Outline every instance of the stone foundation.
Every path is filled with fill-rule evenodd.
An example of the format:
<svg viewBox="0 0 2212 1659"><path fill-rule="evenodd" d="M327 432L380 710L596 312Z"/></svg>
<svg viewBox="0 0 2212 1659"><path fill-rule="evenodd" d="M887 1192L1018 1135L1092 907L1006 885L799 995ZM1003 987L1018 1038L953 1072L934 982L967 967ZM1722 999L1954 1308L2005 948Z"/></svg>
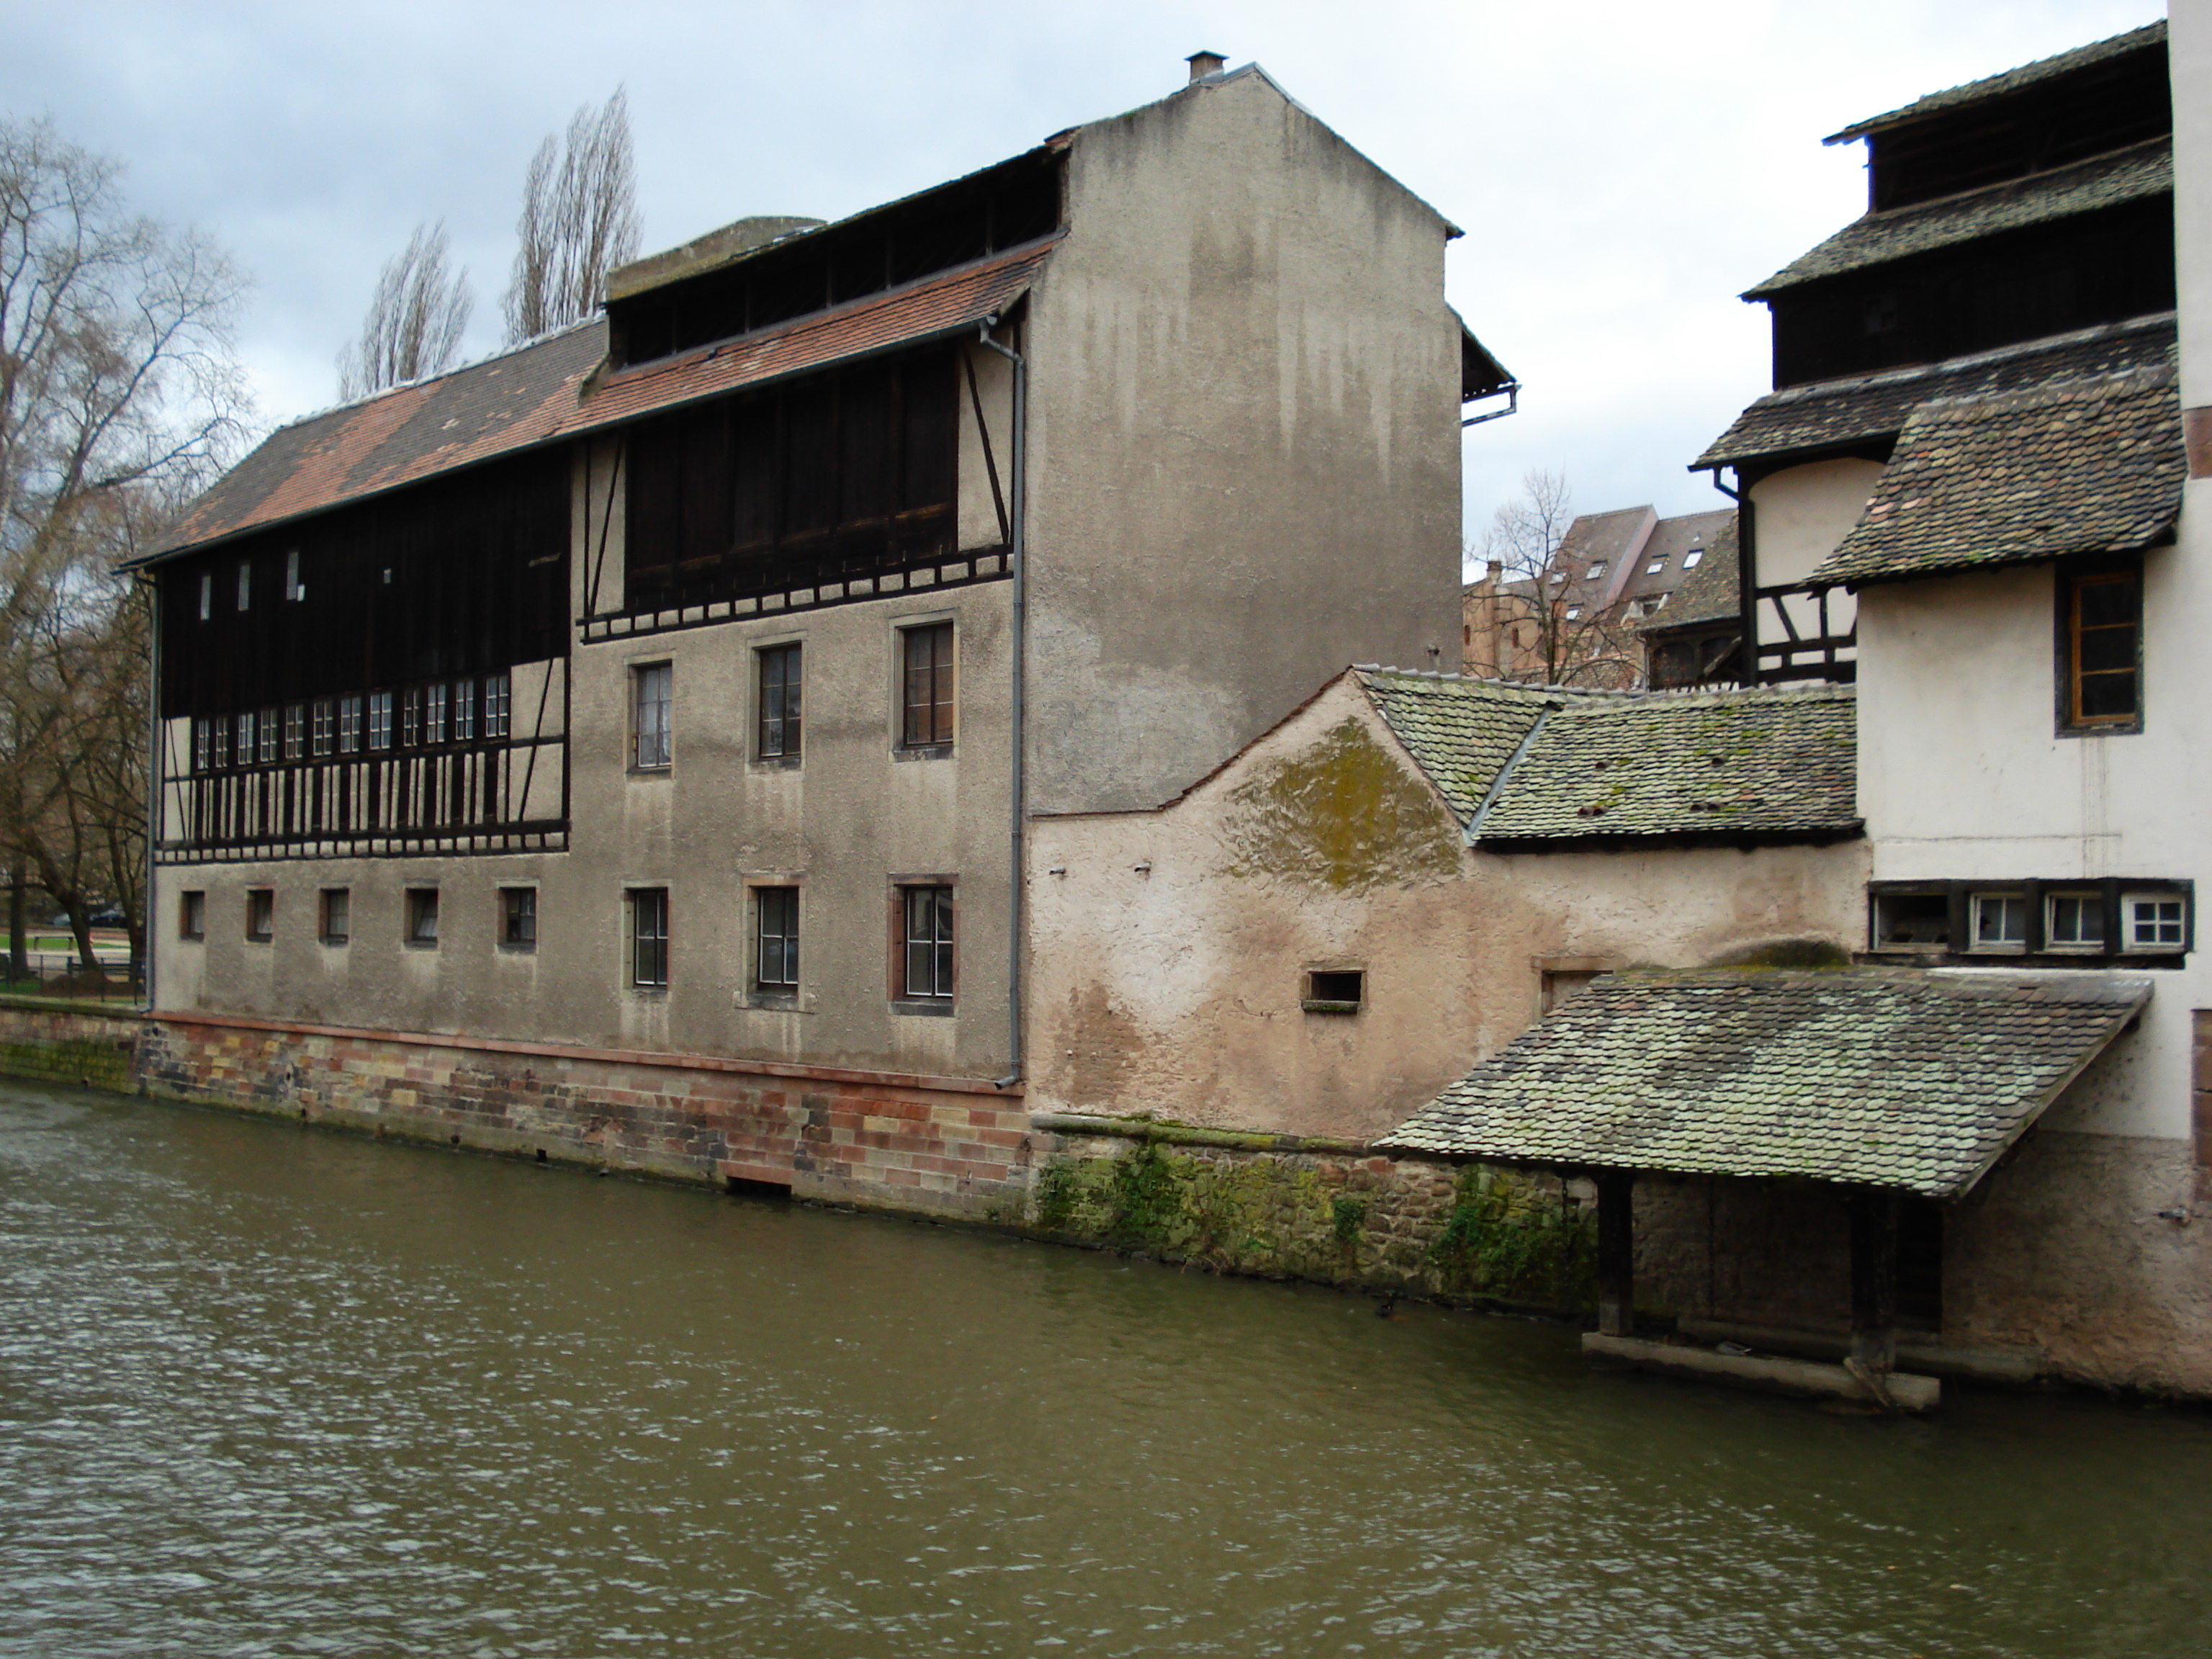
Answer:
<svg viewBox="0 0 2212 1659"><path fill-rule="evenodd" d="M797 1196L874 1208L1018 1220L1025 1198L1034 1142L1019 1098L981 1082L416 1034L390 1034L214 1017L150 1016L139 1055L140 1084L149 1092L407 1139L696 1183L757 1182L787 1188Z"/></svg>
<svg viewBox="0 0 2212 1659"><path fill-rule="evenodd" d="M33 999L0 999L0 1074L130 1093L136 1086L134 1056L142 1033L142 1018L132 1009L61 1007Z"/></svg>

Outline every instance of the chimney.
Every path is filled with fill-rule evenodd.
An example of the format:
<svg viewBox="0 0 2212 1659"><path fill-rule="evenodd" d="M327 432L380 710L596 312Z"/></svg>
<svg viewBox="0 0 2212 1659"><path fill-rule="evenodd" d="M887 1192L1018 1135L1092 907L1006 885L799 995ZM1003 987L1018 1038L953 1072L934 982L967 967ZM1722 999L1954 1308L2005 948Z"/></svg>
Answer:
<svg viewBox="0 0 2212 1659"><path fill-rule="evenodd" d="M1189 66L1189 81L1194 83L1208 76L1220 73L1225 66L1225 58L1220 54L1207 51L1201 51L1190 55L1186 60Z"/></svg>

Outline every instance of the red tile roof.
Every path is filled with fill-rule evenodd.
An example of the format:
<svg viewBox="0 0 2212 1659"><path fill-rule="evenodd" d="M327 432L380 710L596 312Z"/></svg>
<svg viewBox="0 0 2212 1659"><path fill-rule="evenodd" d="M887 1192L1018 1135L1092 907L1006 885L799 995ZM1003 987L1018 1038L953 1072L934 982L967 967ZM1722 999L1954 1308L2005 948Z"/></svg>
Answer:
<svg viewBox="0 0 2212 1659"><path fill-rule="evenodd" d="M604 322L584 324L495 358L281 428L196 501L144 563L501 456L623 423L659 410L834 363L963 331L1005 311L1026 291L1051 251L1044 240L882 294L592 381L607 356Z"/></svg>

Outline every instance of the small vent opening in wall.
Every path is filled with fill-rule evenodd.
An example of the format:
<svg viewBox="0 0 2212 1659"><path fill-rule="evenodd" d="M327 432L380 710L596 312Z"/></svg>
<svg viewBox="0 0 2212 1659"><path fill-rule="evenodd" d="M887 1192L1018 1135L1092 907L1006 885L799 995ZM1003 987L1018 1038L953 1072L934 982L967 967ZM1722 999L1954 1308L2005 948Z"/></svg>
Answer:
<svg viewBox="0 0 2212 1659"><path fill-rule="evenodd" d="M1303 1007L1307 1012L1334 1013L1358 1013L1364 1001L1364 970L1312 969L1307 971Z"/></svg>
<svg viewBox="0 0 2212 1659"><path fill-rule="evenodd" d="M793 1195L789 1184L729 1175L725 1176L725 1192L731 1195L758 1200L788 1201Z"/></svg>

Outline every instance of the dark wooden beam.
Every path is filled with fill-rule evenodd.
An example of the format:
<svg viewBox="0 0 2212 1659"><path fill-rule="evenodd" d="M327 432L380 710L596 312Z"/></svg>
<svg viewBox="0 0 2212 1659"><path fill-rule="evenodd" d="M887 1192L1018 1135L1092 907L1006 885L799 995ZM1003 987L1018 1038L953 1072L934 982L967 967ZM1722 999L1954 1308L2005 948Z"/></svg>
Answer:
<svg viewBox="0 0 2212 1659"><path fill-rule="evenodd" d="M1607 1170L1593 1172L1598 1195L1597 1279L1598 1290L1598 1329L1603 1335L1624 1337L1632 1335L1634 1319L1633 1282L1633 1174L1628 1171Z"/></svg>
<svg viewBox="0 0 2212 1659"><path fill-rule="evenodd" d="M1850 1229L1852 1316L1851 1357L1874 1373L1887 1373L1894 1369L1900 1200L1895 1191L1875 1190L1855 1194L1848 1201Z"/></svg>

